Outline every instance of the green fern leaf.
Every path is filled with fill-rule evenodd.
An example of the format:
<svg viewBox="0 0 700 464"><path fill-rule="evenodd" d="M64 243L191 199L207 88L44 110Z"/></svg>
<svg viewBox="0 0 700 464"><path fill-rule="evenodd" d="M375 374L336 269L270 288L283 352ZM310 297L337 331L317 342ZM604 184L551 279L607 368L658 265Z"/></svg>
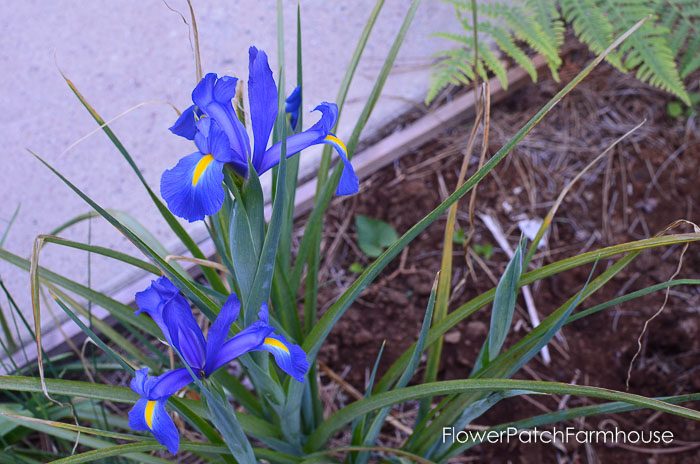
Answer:
<svg viewBox="0 0 700 464"><path fill-rule="evenodd" d="M671 32L667 42L675 57L680 57L679 66L681 78L685 78L700 67L700 0L656 0L656 12L660 19L660 23Z"/></svg>
<svg viewBox="0 0 700 464"><path fill-rule="evenodd" d="M689 103L689 98L676 66L674 55L665 38L671 33L659 23L658 19L654 14L654 5L644 0L606 0L603 5L611 22L623 31L627 29L642 18L652 16L649 20L623 43L620 50L625 55L624 64L627 69L634 70L637 78L676 95L684 102Z"/></svg>
<svg viewBox="0 0 700 464"><path fill-rule="evenodd" d="M525 42L536 51L544 56L547 61L551 72L554 79L558 81L558 69L562 64L557 45L549 41L541 25L537 23L533 16L523 9L516 7L512 7L499 3L492 3L494 4L484 5L484 14L490 17L501 17L513 32L517 38Z"/></svg>
<svg viewBox="0 0 700 464"><path fill-rule="evenodd" d="M560 0L564 17L572 26L577 37L595 53L598 54L602 53L614 40L614 30L613 26L603 12L599 9L594 0ZM618 53L612 53L607 56L607 61L620 70L624 72L625 70Z"/></svg>
<svg viewBox="0 0 700 464"><path fill-rule="evenodd" d="M479 30L489 35L495 42L503 53L510 57L528 73L533 81L537 81L537 71L533 62L515 43L512 38L511 34L502 28L489 23L480 23L478 26Z"/></svg>
<svg viewBox="0 0 700 464"><path fill-rule="evenodd" d="M472 0L443 0L455 7L456 14L467 35L445 33L438 36L459 44L459 49L442 53L443 58L436 67L427 101L432 100L446 85L472 82L476 73L486 79L486 68L494 73L505 87L508 83L504 65L486 44L491 40L505 56L512 58L535 80L537 76L535 66L518 43L524 42L546 59L554 79L558 80L557 70L561 65L559 51L564 35L563 20L572 25L575 35L596 54L603 52L613 40L642 18L649 17L648 21L622 44L618 50L607 57L607 61L622 72L633 71L638 79L675 94L685 102L690 102L682 79L700 68L700 0L529 0L513 5L497 2L478 5L479 59L474 70L472 8Z"/></svg>
<svg viewBox="0 0 700 464"><path fill-rule="evenodd" d="M700 36L698 36L695 41L691 42L691 46L689 46L687 51L681 61L681 65L680 74L682 78L685 78L692 73L700 68Z"/></svg>
<svg viewBox="0 0 700 464"><path fill-rule="evenodd" d="M533 12L536 22L541 25L543 31L551 43L555 44L557 49L563 44L564 38L564 25L557 8L555 0L526 0L527 9Z"/></svg>
<svg viewBox="0 0 700 464"><path fill-rule="evenodd" d="M508 81L507 72L503 64L487 45L484 45L483 41L478 44L480 64L484 64L498 79L504 89L507 89L508 85ZM483 80L487 79L487 77L483 71L480 73Z"/></svg>
<svg viewBox="0 0 700 464"><path fill-rule="evenodd" d="M430 103L446 88L451 85L467 85L474 80L475 75L471 65L473 58L466 49L460 48L461 49L448 50L440 53L440 61L436 64L435 69L432 75L431 82L425 100L426 104Z"/></svg>

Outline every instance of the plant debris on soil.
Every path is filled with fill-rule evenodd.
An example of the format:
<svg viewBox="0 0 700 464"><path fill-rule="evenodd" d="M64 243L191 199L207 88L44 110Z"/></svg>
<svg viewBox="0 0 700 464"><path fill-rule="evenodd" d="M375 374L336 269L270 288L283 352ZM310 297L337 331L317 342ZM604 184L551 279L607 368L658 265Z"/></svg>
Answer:
<svg viewBox="0 0 700 464"><path fill-rule="evenodd" d="M698 222L700 141L695 117L674 119L665 110L673 98L603 64L552 111L477 188L476 212L493 217L501 225L513 248L521 234L517 221L543 218L567 183L615 140L646 119L642 127L627 137L576 184L557 212L546 246L536 254L532 266L538 267L575 254L615 244L652 237L680 218ZM333 330L320 354L328 410L336 408L362 392L383 340L386 344L380 366L380 375L416 339L432 285L440 264L445 216L422 233L355 302ZM356 278L357 267L371 262L358 249L353 218L360 214L388 222L402 234L435 207L455 188L470 126L466 125L435 135L435 139L363 181L359 196L335 200L326 219L319 308L326 309ZM664 290L580 320L563 328L563 337L549 346L553 361L546 366L539 355L514 377L524 379L549 380L625 390L627 373L644 324L664 303ZM664 448L628 444L554 445L537 444L479 445L453 462L523 462L686 463L700 463L700 425L692 421L647 411L592 417L560 425L579 429L671 430L676 440ZM672 287L664 311L651 322L633 367L629 392L652 397L700 392L700 289L690 286ZM518 91L491 109L488 156L492 155L591 58L586 51L576 50L566 55L560 84L547 77ZM455 244L451 310L495 286L509 259L477 215L472 246L480 246L480 255ZM671 278L680 262L682 246L646 251L576 310L580 310ZM439 379L467 378L488 330L489 305L447 333ZM593 404L589 399L537 395L503 400L472 425L494 425L561 409ZM586 265L531 285L537 311L544 318L582 288L593 266ZM381 439L385 443L400 445L413 424L415 408L410 404L395 412ZM521 296L507 345L522 337L532 327ZM684 256L678 278L700 278L700 255L692 244ZM458 228L469 230L468 199L465 195L459 206ZM477 169L479 146L475 147L470 173ZM692 232L688 224L676 226L670 233ZM596 274L613 262L599 261Z"/></svg>

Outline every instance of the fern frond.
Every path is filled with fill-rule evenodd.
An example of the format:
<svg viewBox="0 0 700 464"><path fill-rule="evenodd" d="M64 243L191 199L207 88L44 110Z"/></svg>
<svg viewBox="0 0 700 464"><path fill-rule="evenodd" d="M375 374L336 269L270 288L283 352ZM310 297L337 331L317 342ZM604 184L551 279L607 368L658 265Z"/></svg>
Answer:
<svg viewBox="0 0 700 464"><path fill-rule="evenodd" d="M484 64L498 79L504 89L507 89L508 85L507 71L504 65L492 51L488 45L485 45L482 40L478 45L479 57L480 64ZM484 75L481 75L482 79L488 79L484 72Z"/></svg>
<svg viewBox="0 0 700 464"><path fill-rule="evenodd" d="M439 32L434 34L434 37L441 38L455 42L456 42L462 46L468 48L471 46L472 42L470 38L464 35L459 34L455 33L445 32ZM441 52L442 56L443 55L447 54L447 51Z"/></svg>
<svg viewBox="0 0 700 464"><path fill-rule="evenodd" d="M560 15L555 0L526 0L526 8L533 13L535 21L540 24L549 41L556 45L557 50L563 44L565 27Z"/></svg>
<svg viewBox="0 0 700 464"><path fill-rule="evenodd" d="M680 76L684 78L694 71L700 68L700 0L656 0L656 13L661 19L661 24L671 31L668 40L669 46L675 56L680 58L679 62Z"/></svg>
<svg viewBox="0 0 700 464"><path fill-rule="evenodd" d="M514 6L513 7L499 3L494 3L483 6L483 11L485 15L491 17L502 18L518 39L525 42L536 51L544 56L549 66L551 72L554 79L558 81L558 69L562 64L557 44L549 41L547 35L540 24L538 24L534 17L525 10Z"/></svg>
<svg viewBox="0 0 700 464"><path fill-rule="evenodd" d="M596 4L595 0L560 0L563 16L572 25L575 35L596 54L602 53L614 40L614 27L603 12ZM625 70L619 54L614 52L608 55L606 60L618 69L624 72Z"/></svg>
<svg viewBox="0 0 700 464"><path fill-rule="evenodd" d="M438 95L443 90L451 85L467 85L472 82L475 76L471 63L474 59L470 55L468 50L459 47L459 49L447 50L441 53L441 60L435 65L435 69L432 75L430 86L425 100L426 104L431 103Z"/></svg>
<svg viewBox="0 0 700 464"><path fill-rule="evenodd" d="M622 72L633 71L638 79L673 93L685 102L690 101L682 80L700 68L700 0L526 0L512 4L495 2L478 5L478 34L492 40L503 54L509 57L526 70L534 81L537 76L535 66L518 43L524 42L546 59L554 79L558 80L557 72L562 63L559 53L564 31L563 20L572 25L575 35L596 54L603 52L615 38L626 31L642 18L649 17L648 21L622 44L617 51L608 55L606 60ZM504 65L490 48L486 47L487 40L479 40L479 61L473 69L473 26L471 16L472 0L443 0L455 7L456 14L467 34L440 34L439 36L460 44L460 52L451 54L446 53L435 74L430 95L435 96L444 86L457 82L470 82L475 72L484 77L486 67L497 76L505 86L507 82Z"/></svg>
<svg viewBox="0 0 700 464"><path fill-rule="evenodd" d="M623 43L620 49L621 53L625 54L624 63L625 67L630 70L635 70L636 77L642 81L673 93L688 104L690 100L676 66L674 54L668 44L666 38L670 33L658 20L654 13L654 5L644 0L604 0L603 5L611 21L621 30L625 30L644 17L651 16L649 20Z"/></svg>
<svg viewBox="0 0 700 464"><path fill-rule="evenodd" d="M478 25L479 30L489 35L495 42L501 51L506 55L510 57L528 73L533 81L537 81L537 71L534 64L526 54L517 46L509 32L502 28L489 23L485 22Z"/></svg>
<svg viewBox="0 0 700 464"><path fill-rule="evenodd" d="M699 34L689 42L686 47L686 50L680 60L680 73L682 78L686 78L691 73L700 68L700 34Z"/></svg>
<svg viewBox="0 0 700 464"><path fill-rule="evenodd" d="M698 46L693 53L687 52L681 67L680 74L682 78L686 78L688 75L697 70L700 69L700 43L698 43Z"/></svg>

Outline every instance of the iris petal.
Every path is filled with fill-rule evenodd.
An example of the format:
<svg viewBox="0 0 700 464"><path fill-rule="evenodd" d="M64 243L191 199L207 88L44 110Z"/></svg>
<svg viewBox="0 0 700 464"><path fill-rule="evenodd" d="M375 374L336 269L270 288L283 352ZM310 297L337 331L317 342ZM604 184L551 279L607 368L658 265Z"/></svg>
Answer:
<svg viewBox="0 0 700 464"><path fill-rule="evenodd" d="M250 351L258 349L262 344L264 340L274 329L270 326L262 322L255 322L224 343L214 357L211 363L207 365L207 374L209 375L234 359Z"/></svg>
<svg viewBox="0 0 700 464"><path fill-rule="evenodd" d="M177 350L181 355L186 363L197 373L204 368L206 343L203 334L194 317L189 306L181 304L178 300L174 299L165 305L163 312L163 317L171 338L173 348Z"/></svg>
<svg viewBox="0 0 700 464"><path fill-rule="evenodd" d="M329 134L324 139L324 143L332 145L335 149L344 165L340 180L336 190L336 195L342 196L345 195L353 195L359 191L359 180L352 165L347 157L347 149L344 143L333 134Z"/></svg>
<svg viewBox="0 0 700 464"><path fill-rule="evenodd" d="M193 379L189 371L185 368L180 368L169 371L155 378L155 383L150 387L149 397L153 399L165 399L171 396L183 388L191 383Z"/></svg>
<svg viewBox="0 0 700 464"><path fill-rule="evenodd" d="M215 82L213 92L213 97L216 101L223 102L231 101L235 96L238 79L234 77L228 76L223 76Z"/></svg>
<svg viewBox="0 0 700 464"><path fill-rule="evenodd" d="M181 300L181 304L187 304L177 288L167 277L162 276L152 282L146 290L136 293L135 298L138 308L136 315L144 312L148 314L160 328L167 342L171 344L168 330L164 323L162 312L165 304L173 298L177 298Z"/></svg>
<svg viewBox="0 0 700 464"><path fill-rule="evenodd" d="M150 430L148 425L145 419L145 411L147 404L149 400L145 398L140 398L135 404L129 412L129 424L130 428L136 431L141 431Z"/></svg>
<svg viewBox="0 0 700 464"><path fill-rule="evenodd" d="M287 158L313 145L324 143L324 139L328 135L335 124L337 117L338 110L335 104L324 102L316 107L314 111L321 111L321 118L314 125L305 131L292 135L286 139L286 148ZM259 166L256 166L256 170L260 174L277 165L280 157L282 144L278 142L265 152Z"/></svg>
<svg viewBox="0 0 700 464"><path fill-rule="evenodd" d="M236 160L247 160L250 150L250 144L247 132L234 111L231 100L235 94L235 78L227 76L217 79L217 75L213 73L207 73L193 90L192 97L193 101L207 116L216 121L228 138L230 147L236 154ZM237 169L246 169L239 173L246 176L247 170L247 161L244 166L236 165Z"/></svg>
<svg viewBox="0 0 700 464"><path fill-rule="evenodd" d="M207 336L206 351L206 366L213 366L218 353L227 337L229 331L232 324L237 318L240 312L241 304L236 294L231 294L222 307L216 319L210 328Z"/></svg>
<svg viewBox="0 0 700 464"><path fill-rule="evenodd" d="M194 88L191 96L194 103L201 109L206 112L206 107L214 100L214 86L218 76L214 73L207 73Z"/></svg>
<svg viewBox="0 0 700 464"><path fill-rule="evenodd" d="M276 334L270 334L265 339L260 349L271 353L279 367L286 373L295 379L300 382L304 382L304 377L309 368L309 364L305 353L300 346L288 342L282 335Z"/></svg>
<svg viewBox="0 0 700 464"><path fill-rule="evenodd" d="M297 86L290 94L285 101L285 111L290 117L290 125L293 130L296 129L301 104L302 100L301 87Z"/></svg>
<svg viewBox="0 0 700 464"><path fill-rule="evenodd" d="M148 396L149 387L148 382L149 378L148 373L148 368L143 368L136 371L130 383L130 388L136 393L143 397Z"/></svg>
<svg viewBox="0 0 700 464"><path fill-rule="evenodd" d="M200 153L210 154L218 161L224 163L232 163L237 166L243 166L247 167L247 160L239 156L230 146L229 140L227 136L223 131L218 123L210 118L204 118L197 122L197 133L195 136L195 143Z"/></svg>
<svg viewBox="0 0 700 464"><path fill-rule="evenodd" d="M211 156L196 152L181 159L174 168L165 171L161 178L161 194L170 209L174 214L191 222L204 219L207 215L212 215L218 212L224 202L223 173L223 163L216 160Z"/></svg>
<svg viewBox="0 0 700 464"><path fill-rule="evenodd" d="M156 402L153 412L151 425L152 423L151 431L158 442L167 448L171 454L176 454L179 447L179 436L178 431L172 419L168 414L165 408L166 400L161 400Z"/></svg>
<svg viewBox="0 0 700 464"><path fill-rule="evenodd" d="M268 61L265 51L260 51L255 47L249 47L249 79L248 83L251 120L254 139L253 164L259 172L258 167L262 161L262 157L267 147L268 141L277 116L278 108L278 91Z"/></svg>
<svg viewBox="0 0 700 464"><path fill-rule="evenodd" d="M173 134L178 135L190 140L194 139L197 130L196 126L196 122L201 113L201 112L197 110L195 105L192 105L185 110L184 110L173 125L169 129Z"/></svg>

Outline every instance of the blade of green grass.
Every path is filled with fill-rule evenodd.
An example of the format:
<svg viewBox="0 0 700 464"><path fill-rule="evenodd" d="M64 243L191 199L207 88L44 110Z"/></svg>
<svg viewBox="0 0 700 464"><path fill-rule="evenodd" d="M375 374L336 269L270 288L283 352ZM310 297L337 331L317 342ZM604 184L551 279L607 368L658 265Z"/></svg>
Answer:
<svg viewBox="0 0 700 464"><path fill-rule="evenodd" d="M589 296L608 282L632 261L637 255L629 255L607 269L591 283L591 279L597 263L595 263L583 288L568 300L558 309L545 319L544 326L535 334L528 334L506 353L491 360L494 364L494 368L490 368L490 364L474 370L473 377L488 378L505 378L510 377L518 371L543 349L563 326L569 316L585 297ZM444 408L450 408L455 402L462 412L458 414L450 414L455 418L453 422L455 429L462 430L472 421L488 410L494 404L489 404L489 397L473 401L467 394L462 398L458 397L453 401L446 403ZM439 459L447 450L446 444L434 439L430 455ZM430 427L435 430L432 423ZM528 338L533 340L528 343ZM501 366L496 365L499 361Z"/></svg>
<svg viewBox="0 0 700 464"><path fill-rule="evenodd" d="M4 244L8 237L10 231L18 216L20 210L21 204L18 204L8 222L7 220L7 225L4 230L2 236L0 236L0 247L4 246Z"/></svg>
<svg viewBox="0 0 700 464"><path fill-rule="evenodd" d="M611 402L602 404L586 406L561 410L491 427L485 430L484 433L491 431L499 432L512 427L518 430L523 430L550 424L561 423L565 421L586 417L597 416L607 414L616 414L634 411L642 409L642 407L632 405L622 402ZM700 400L700 393L656 398L657 400L673 404L678 404ZM455 444L440 462L445 462L451 457L459 455L479 443L479 441L469 441L463 444Z"/></svg>
<svg viewBox="0 0 700 464"><path fill-rule="evenodd" d="M309 437L308 450L315 450L322 446L335 432L354 419L377 409L429 396L447 395L471 391L491 392L517 390L553 395L567 395L587 397L621 402L672 414L688 419L700 421L700 412L677 405L638 395L597 387L567 384L569 383L503 379L467 379L436 382L407 387L377 394L369 398L357 401L343 408L332 415Z"/></svg>
<svg viewBox="0 0 700 464"><path fill-rule="evenodd" d="M311 232L305 230L300 247L290 279L290 288L295 289L300 287L304 266L308 264L308 280L306 285L308 289L304 302L304 321L305 333L309 332L317 318L317 309L314 292L317 292L317 284L316 277L318 273L318 250L320 246L320 240L322 225L318 230ZM338 108L338 116L337 127L342 113L349 89L371 33L385 0L377 0L361 33L339 89L336 101ZM330 166L332 147L324 146L321 163L318 172L318 179L316 195L318 199L323 186L326 182L328 170ZM315 208L307 224L312 224L319 221L323 221L323 214L325 207Z"/></svg>
<svg viewBox="0 0 700 464"><path fill-rule="evenodd" d="M312 334L318 327L315 323L317 316L318 271L319 261L320 239L323 227L323 216L340 177L341 169L340 164L334 171L332 179L325 181L328 166L324 166L322 161L318 176L318 186L324 185L321 197L317 196L317 200L307 224L291 278L291 288L298 288L304 264L308 265L304 305L305 327L314 327L307 333ZM377 100L400 47L411 23L420 0L413 0L394 41L370 95L353 132L353 137L358 138ZM363 32L350 65L346 73L346 78L341 85L338 102L340 111L347 95L347 87L351 81L370 32L384 1L378 1ZM291 383L287 396L287 405L292 407L292 411L296 410L301 403L304 386L298 383ZM304 348L313 364L317 352L309 353L305 344ZM352 157L352 150L348 150L348 156ZM311 374L316 371L311 369Z"/></svg>
<svg viewBox="0 0 700 464"><path fill-rule="evenodd" d="M134 217L128 213L122 211L107 208L106 210L139 237L155 251L159 253L163 258L170 254L163 244L140 222ZM103 218L100 214L94 211L90 211L79 215L69 220L52 230L48 235L56 236L68 229L84 221L88 221L94 218Z"/></svg>
<svg viewBox="0 0 700 464"><path fill-rule="evenodd" d="M284 212L284 218L282 222L278 256L282 269L286 270L290 268L291 252L291 239L293 230L294 208L300 158L297 154L288 159L286 181L284 185L284 195L285 199ZM284 26L284 16L281 2L277 2L277 38L278 66L280 71L279 102L281 106L285 105L285 89L283 85L286 80L285 65ZM297 45L296 49L297 75L297 85L302 86L301 28L300 3L297 4L297 24L296 33ZM275 123L287 125L286 113L283 113L282 120L278 119ZM297 126L293 131L289 127L288 132L298 132L303 124L299 118ZM277 169L273 173L273 187L276 183ZM303 112L303 105L300 104L299 117ZM273 199L276 194L276 187L273 191ZM274 133L280 134L279 129Z"/></svg>
<svg viewBox="0 0 700 464"><path fill-rule="evenodd" d="M76 397L132 404L140 398L130 388L111 385L105 385L81 381L58 379L45 379L46 389L50 394L59 396ZM36 393L42 393L41 380L35 377L17 376L0 376L0 390ZM200 423L209 416L206 408L201 402L187 399L171 398L170 403L180 411L186 411L185 417L189 420L194 416L200 420L192 423ZM244 430L254 436L274 436L280 432L268 424L245 414L239 414L238 418Z"/></svg>
<svg viewBox="0 0 700 464"><path fill-rule="evenodd" d="M563 326L567 318L580 303L601 288L638 256L638 253L630 253L616 262L591 281L592 272L583 288L569 299L505 352L496 357L493 361L472 374L471 378L509 378L517 372L539 352ZM412 441L410 447L413 452L420 450L425 453L432 447L430 433L435 433L440 427L455 424L461 414L483 398L479 394L470 392L442 402L440 407L433 411L440 414L419 434L415 434L418 438Z"/></svg>
<svg viewBox="0 0 700 464"><path fill-rule="evenodd" d="M160 275L161 271L158 267L152 264L134 257L125 253L119 252L109 248L74 241L51 235L39 235L37 238L42 240L43 243L51 243L67 247L81 250L96 254L117 260L129 265L146 271L152 274Z"/></svg>
<svg viewBox="0 0 700 464"><path fill-rule="evenodd" d="M114 446L113 442L95 438L89 435L71 431L34 422L24 422L24 426L50 436L69 441L78 443L89 448L93 448L97 455L99 450L110 449ZM130 453L121 455L131 461L147 464L168 464L168 460L140 453ZM51 462L62 462L81 455L74 455ZM86 461L77 461L80 462L88 462ZM154 443L150 439L149 442Z"/></svg>
<svg viewBox="0 0 700 464"><path fill-rule="evenodd" d="M599 304L570 316L566 322L567 325L578 320L595 314L604 310L647 295L665 289L680 285L687 285L700 286L700 279L676 279L653 285L618 297L604 303Z"/></svg>
<svg viewBox="0 0 700 464"><path fill-rule="evenodd" d="M244 432L230 403L200 384L201 389L206 401L212 421L222 436L227 446L233 455L240 464L255 464L256 461L252 447Z"/></svg>
<svg viewBox="0 0 700 464"><path fill-rule="evenodd" d="M339 453L358 452L373 452L387 454L397 459L382 461L380 462L397 462L401 463L410 462L414 462L420 464L434 464L432 461L403 450L394 448L378 446L346 446L317 452L307 455L305 459L301 464L332 463L338 461L329 461L328 456Z"/></svg>

